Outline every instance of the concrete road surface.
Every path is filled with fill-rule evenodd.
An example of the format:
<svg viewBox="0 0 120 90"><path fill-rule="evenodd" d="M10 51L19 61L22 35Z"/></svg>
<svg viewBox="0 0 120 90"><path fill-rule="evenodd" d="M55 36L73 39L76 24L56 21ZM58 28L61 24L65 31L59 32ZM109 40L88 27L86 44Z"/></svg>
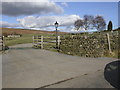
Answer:
<svg viewBox="0 0 120 90"><path fill-rule="evenodd" d="M12 49L6 52L6 54L3 54L2 57L2 87L5 88L39 88L44 86L53 84L61 81L68 80L72 78L76 78L81 77L79 80L83 81L82 85L80 85L81 88L86 87L86 88L89 87L84 83L90 81L88 79L84 79L84 81L81 76L86 75L91 75L91 76L88 77L91 78L92 75L95 76L95 79L92 80L94 80L97 78L99 78L99 73L96 72L99 71L103 71L104 68L106 64L115 60L116 59L108 58L84 58L76 56L72 56L59 53L55 52L48 51L44 50L37 49L33 49L29 48L31 49ZM101 83L101 82L105 82L106 85L101 86L97 85L96 86L105 88L104 87L106 86L111 87L107 82L99 80L98 82ZM94 86L95 83L91 83L92 86L89 86L90 87ZM61 88L66 86L64 86L62 84ZM100 75L102 74L104 73L100 73ZM76 87L78 87L77 84ZM56 86L54 87L59 87L57 86ZM24 46L23 44L22 46ZM93 76L92 78L94 78ZM102 80L104 80L103 78ZM72 86L72 83L71 84Z"/></svg>

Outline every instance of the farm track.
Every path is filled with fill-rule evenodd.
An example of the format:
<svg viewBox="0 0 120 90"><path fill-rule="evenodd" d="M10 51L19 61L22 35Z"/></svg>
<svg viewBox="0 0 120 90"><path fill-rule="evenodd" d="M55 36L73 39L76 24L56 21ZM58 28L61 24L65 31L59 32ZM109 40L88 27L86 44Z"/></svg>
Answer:
<svg viewBox="0 0 120 90"><path fill-rule="evenodd" d="M99 70L102 71L104 71L105 65L113 61L117 60L118 59L110 58L86 58L82 57L74 56L67 55L56 52L46 51L48 50L36 49L10 49L7 53L2 55L2 76L3 74L2 81L2 87L5 88L38 88L43 87L47 85L51 85L55 83L63 81L71 78L78 77L85 75L94 73ZM31 47L32 44L22 44L20 45L16 45L9 48L20 48ZM101 87L103 88L107 86L108 87L112 87L103 79L101 80L104 80L99 82L105 82L104 85L102 83ZM93 85L93 89L95 86L95 88L98 86ZM99 75L96 77L100 78ZM69 87L69 86L70 85L66 86ZM83 87L85 87L84 85ZM103 73L102 74L103 76ZM85 81L84 82L85 84ZM62 86L61 87L62 89ZM81 87L82 89L82 86Z"/></svg>

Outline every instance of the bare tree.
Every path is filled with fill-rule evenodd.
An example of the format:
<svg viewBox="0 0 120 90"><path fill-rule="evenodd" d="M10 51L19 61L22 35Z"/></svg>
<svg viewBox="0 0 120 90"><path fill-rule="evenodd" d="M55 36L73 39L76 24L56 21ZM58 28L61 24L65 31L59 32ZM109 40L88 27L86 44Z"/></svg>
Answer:
<svg viewBox="0 0 120 90"><path fill-rule="evenodd" d="M94 17L91 15L84 15L84 16L83 20L79 19L80 20L75 21L74 26L76 27L77 31L80 27L85 29L86 30L91 29L93 24Z"/></svg>
<svg viewBox="0 0 120 90"><path fill-rule="evenodd" d="M86 30L90 29L94 29L94 28L98 30L102 30L105 29L106 25L106 23L103 17L99 15L94 17L95 16L89 15L84 15L83 20L79 19L80 20L75 21L74 26L75 26L77 30L81 27L85 29Z"/></svg>
<svg viewBox="0 0 120 90"><path fill-rule="evenodd" d="M84 15L83 22L84 22L83 27L85 30L91 29L93 24L94 18L94 16L90 15Z"/></svg>
<svg viewBox="0 0 120 90"><path fill-rule="evenodd" d="M79 19L76 21L75 21L74 25L77 30L81 27L83 26L83 20Z"/></svg>
<svg viewBox="0 0 120 90"><path fill-rule="evenodd" d="M101 30L105 29L106 25L106 23L103 17L98 15L98 16L95 17L93 23L93 27L97 29L97 30Z"/></svg>

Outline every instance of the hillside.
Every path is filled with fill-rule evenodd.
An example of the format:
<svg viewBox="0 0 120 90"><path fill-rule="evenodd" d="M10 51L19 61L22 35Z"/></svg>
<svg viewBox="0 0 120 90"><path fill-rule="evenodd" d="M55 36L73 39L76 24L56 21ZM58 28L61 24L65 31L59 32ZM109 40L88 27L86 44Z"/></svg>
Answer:
<svg viewBox="0 0 120 90"><path fill-rule="evenodd" d="M1 32L4 33L11 34L11 33L24 34L52 34L56 32L54 31L49 31L37 30L33 30L21 29L7 28L0 28L0 34ZM60 34L64 33L66 32L57 32Z"/></svg>

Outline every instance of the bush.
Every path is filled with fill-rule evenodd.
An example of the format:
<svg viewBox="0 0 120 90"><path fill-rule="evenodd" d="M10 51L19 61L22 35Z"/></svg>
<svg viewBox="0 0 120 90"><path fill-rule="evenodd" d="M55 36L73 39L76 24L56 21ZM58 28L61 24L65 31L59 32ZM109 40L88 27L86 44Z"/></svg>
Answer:
<svg viewBox="0 0 120 90"><path fill-rule="evenodd" d="M7 46L3 46L2 50L8 50L10 48Z"/></svg>
<svg viewBox="0 0 120 90"><path fill-rule="evenodd" d="M3 33L2 35L5 37L9 36L8 35L8 33Z"/></svg>

